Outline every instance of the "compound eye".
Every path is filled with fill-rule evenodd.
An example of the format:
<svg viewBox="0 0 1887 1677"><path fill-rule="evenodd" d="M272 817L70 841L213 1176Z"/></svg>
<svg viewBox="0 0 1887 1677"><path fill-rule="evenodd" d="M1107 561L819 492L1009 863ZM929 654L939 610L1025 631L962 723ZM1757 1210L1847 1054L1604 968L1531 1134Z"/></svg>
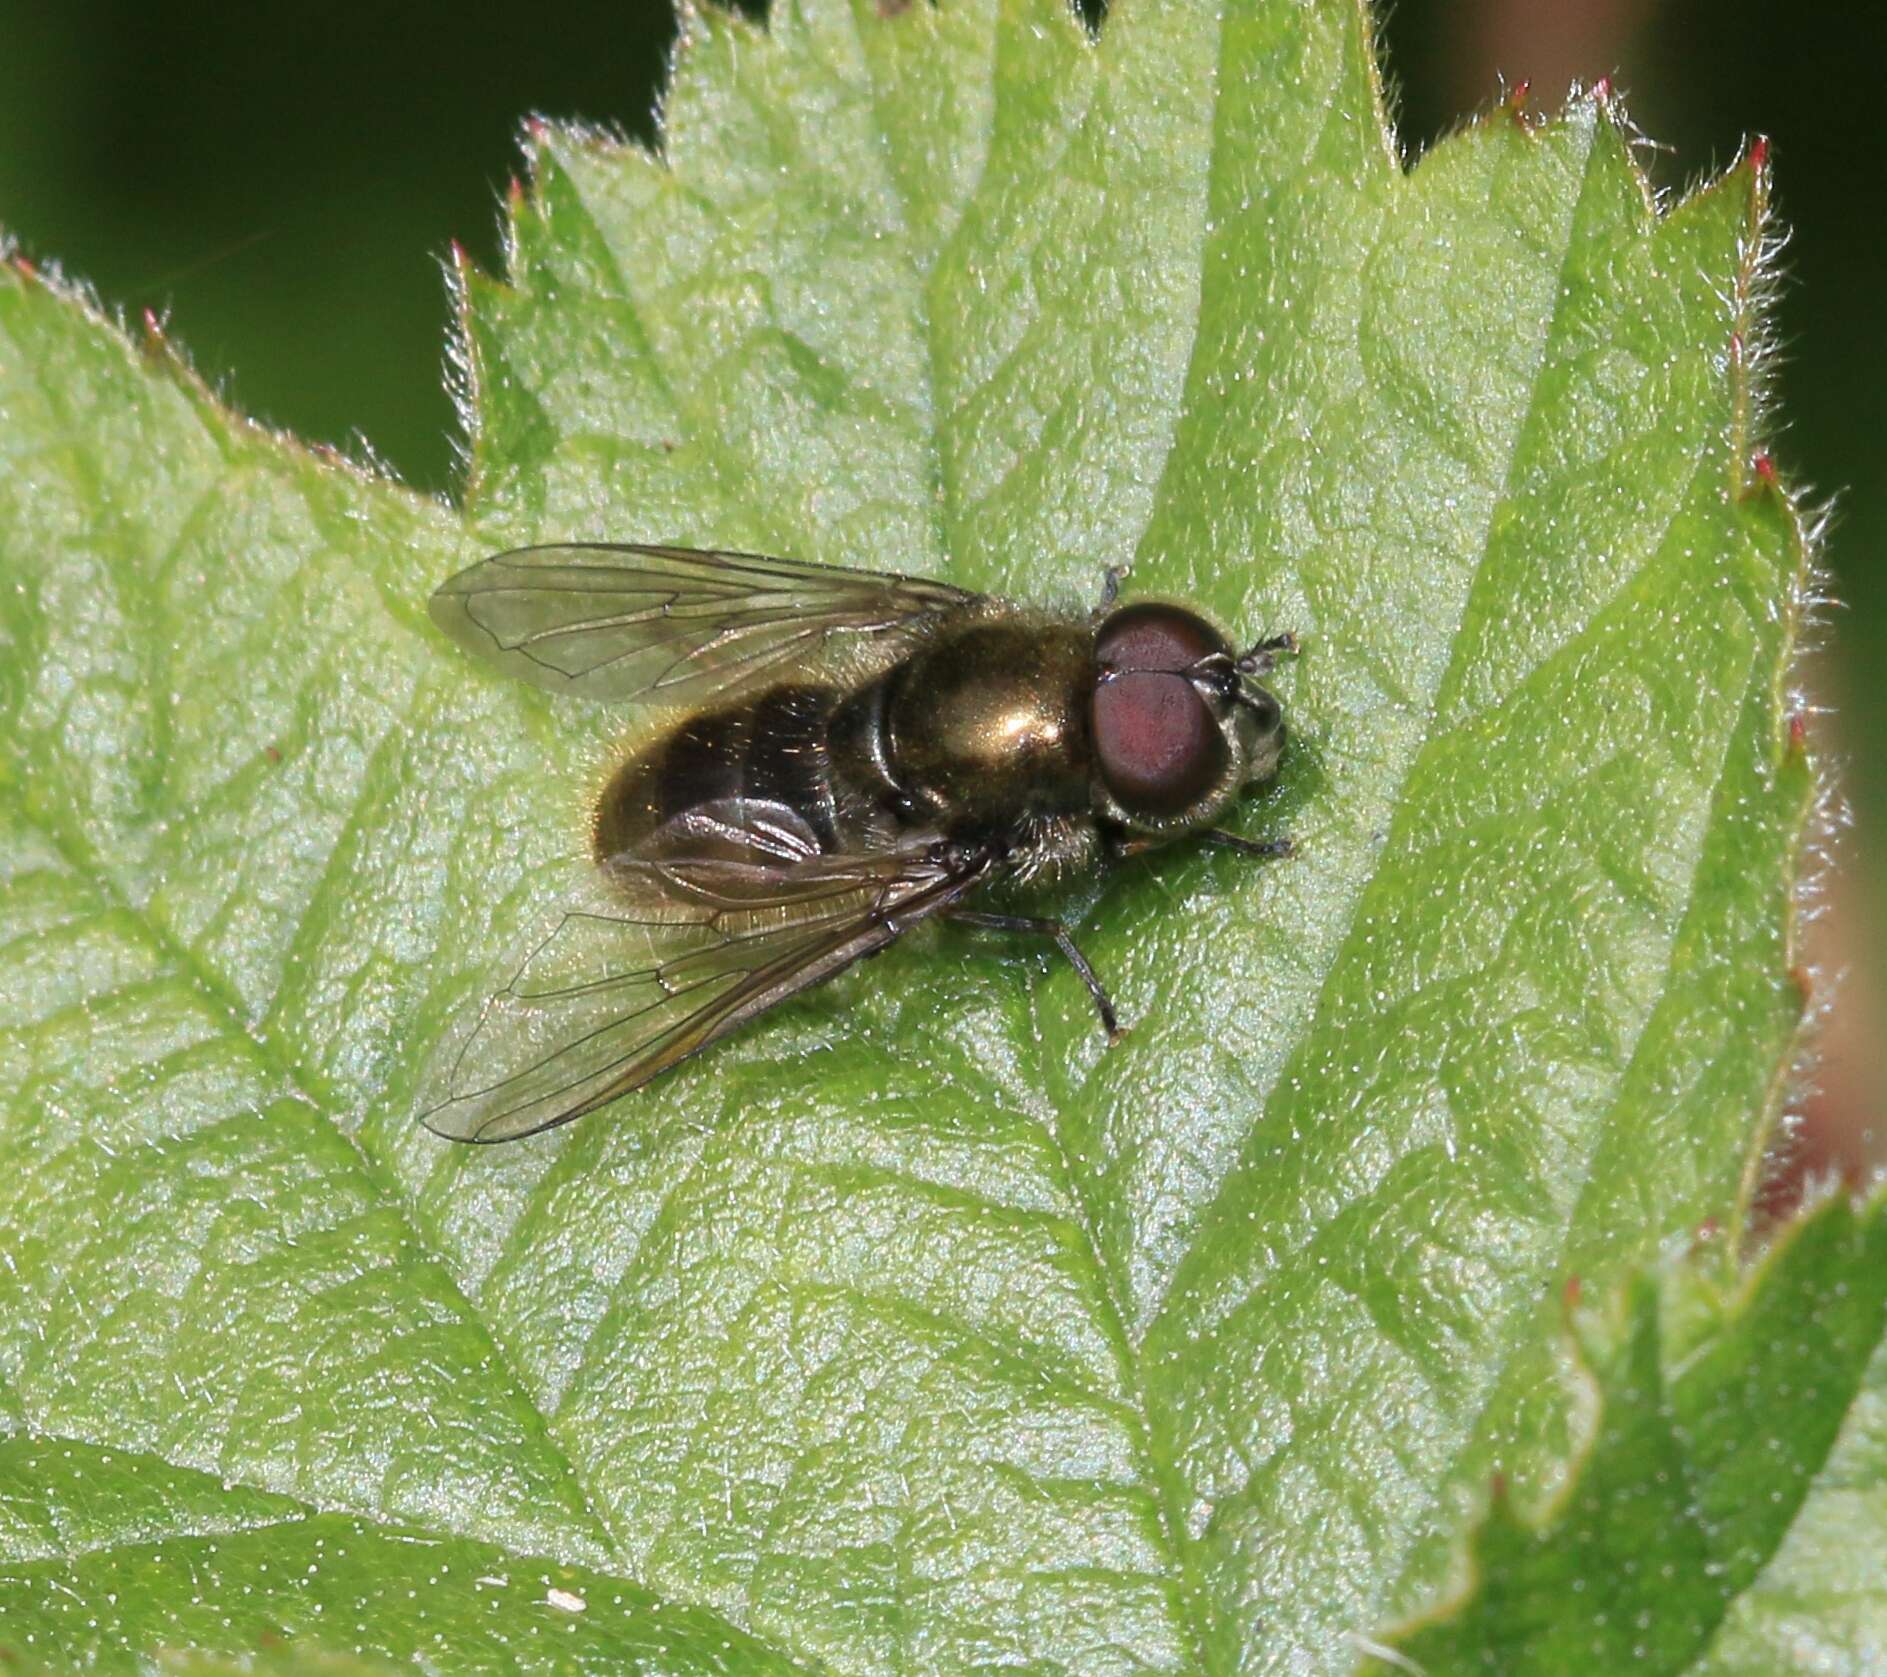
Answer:
<svg viewBox="0 0 1887 1677"><path fill-rule="evenodd" d="M1111 671L1184 671L1212 655L1230 656L1229 644L1207 622L1181 607L1159 602L1145 602L1117 610L1100 626L1096 638L1096 656L1102 667Z"/></svg>
<svg viewBox="0 0 1887 1677"><path fill-rule="evenodd" d="M1091 703L1091 721L1098 764L1107 786L1130 813L1154 818L1178 814L1197 802L1225 773L1229 748L1209 708L1191 682L1183 676L1156 671L1132 670L1096 685Z"/></svg>

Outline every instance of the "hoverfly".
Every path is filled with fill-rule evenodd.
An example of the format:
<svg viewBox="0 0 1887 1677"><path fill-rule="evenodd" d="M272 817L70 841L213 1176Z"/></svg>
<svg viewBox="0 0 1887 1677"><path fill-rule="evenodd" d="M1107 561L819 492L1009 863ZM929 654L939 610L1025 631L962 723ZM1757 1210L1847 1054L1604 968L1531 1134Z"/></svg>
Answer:
<svg viewBox="0 0 1887 1677"><path fill-rule="evenodd" d="M1177 603L1115 604L1116 576L1091 616L1037 611L930 580L737 553L662 546L577 543L502 552L455 575L431 597L433 621L458 644L505 672L560 694L686 708L610 777L597 798L580 891L446 1060L438 1100L424 1120L444 1136L483 1143L525 1136L583 1115L638 1087L790 996L835 975L928 917L1050 938L1083 978L1110 1038L1118 1033L1114 1008L1098 978L1058 920L968 907L986 886L1051 882L1187 836L1258 855L1288 854L1289 842L1255 844L1212 825L1241 790L1274 776L1285 736L1280 704L1258 681L1294 640L1278 635L1239 654L1213 625Z"/></svg>

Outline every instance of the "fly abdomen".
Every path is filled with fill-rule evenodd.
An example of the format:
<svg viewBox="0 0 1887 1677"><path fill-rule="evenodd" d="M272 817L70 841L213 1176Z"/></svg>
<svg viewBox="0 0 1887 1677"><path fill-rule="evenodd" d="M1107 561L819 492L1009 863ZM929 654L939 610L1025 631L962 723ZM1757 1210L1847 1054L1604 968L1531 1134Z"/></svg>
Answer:
<svg viewBox="0 0 1887 1677"><path fill-rule="evenodd" d="M828 728L829 747L835 774L850 797L873 807L896 815L910 812L912 799L893 768L889 716L892 695L905 672L902 664L857 690L834 709Z"/></svg>
<svg viewBox="0 0 1887 1677"><path fill-rule="evenodd" d="M757 699L751 711L752 729L745 760L742 793L748 798L781 803L803 817L824 850L831 851L838 845L837 813L827 735L836 695L830 689L798 686L775 688Z"/></svg>
<svg viewBox="0 0 1887 1677"><path fill-rule="evenodd" d="M771 688L748 703L691 716L625 764L608 782L596 805L593 847L598 860L634 853L668 822L706 806L741 800L778 804L799 817L824 851L838 848L838 822L827 733L837 695L828 689L799 685Z"/></svg>

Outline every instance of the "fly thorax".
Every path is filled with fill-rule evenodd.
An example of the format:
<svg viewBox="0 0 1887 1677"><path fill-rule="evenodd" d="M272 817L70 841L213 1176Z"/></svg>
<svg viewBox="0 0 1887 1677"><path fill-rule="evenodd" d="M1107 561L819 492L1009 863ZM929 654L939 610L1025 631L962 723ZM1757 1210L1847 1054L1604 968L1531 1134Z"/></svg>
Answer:
<svg viewBox="0 0 1887 1677"><path fill-rule="evenodd" d="M906 663L888 696L886 738L893 776L946 823L1011 821L1026 815L1086 808L1090 770L1086 697L1094 682L1091 636L1083 629L1061 624L979 623L945 634Z"/></svg>

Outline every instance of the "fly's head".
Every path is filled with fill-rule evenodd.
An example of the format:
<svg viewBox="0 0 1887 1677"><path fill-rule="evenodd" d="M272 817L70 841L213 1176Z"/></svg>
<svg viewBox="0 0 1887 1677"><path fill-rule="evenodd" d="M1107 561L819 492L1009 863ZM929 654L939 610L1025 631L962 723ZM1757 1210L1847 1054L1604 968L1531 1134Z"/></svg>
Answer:
<svg viewBox="0 0 1887 1677"><path fill-rule="evenodd" d="M1281 705L1257 678L1270 670L1274 653L1293 646L1288 637L1261 643L1240 655L1217 629L1189 609L1163 602L1142 602L1113 611L1096 628L1097 675L1089 712L1096 767L1094 794L1096 811L1138 835L1158 841L1208 826L1243 789L1268 781L1276 774L1285 736Z"/></svg>

